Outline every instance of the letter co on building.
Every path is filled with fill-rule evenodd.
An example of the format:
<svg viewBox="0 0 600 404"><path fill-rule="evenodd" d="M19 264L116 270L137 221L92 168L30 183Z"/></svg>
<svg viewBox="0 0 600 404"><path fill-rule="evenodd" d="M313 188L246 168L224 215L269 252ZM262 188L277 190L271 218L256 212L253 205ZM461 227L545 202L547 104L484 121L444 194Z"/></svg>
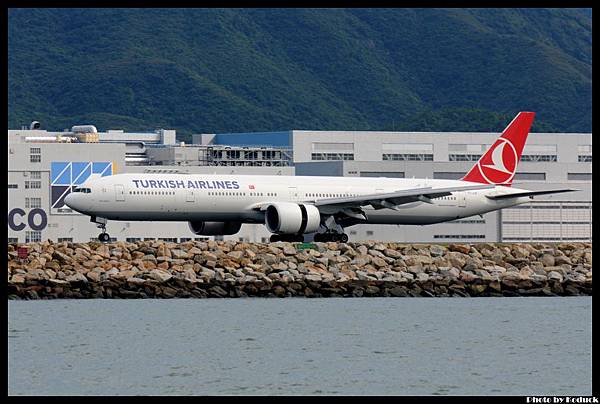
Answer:
<svg viewBox="0 0 600 404"><path fill-rule="evenodd" d="M14 208L8 212L8 225L11 230L16 231L20 231L24 229L28 226L33 230L40 231L46 228L48 220L46 212L40 208L31 209L27 214L22 208Z"/></svg>

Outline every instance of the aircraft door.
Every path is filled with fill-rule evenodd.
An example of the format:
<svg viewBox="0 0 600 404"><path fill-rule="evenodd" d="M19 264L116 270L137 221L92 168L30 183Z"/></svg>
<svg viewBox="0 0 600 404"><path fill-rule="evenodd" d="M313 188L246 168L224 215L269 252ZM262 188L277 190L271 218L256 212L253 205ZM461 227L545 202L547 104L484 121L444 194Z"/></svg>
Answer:
<svg viewBox="0 0 600 404"><path fill-rule="evenodd" d="M289 199L293 201L298 200L298 191L297 187L288 187L289 191Z"/></svg>
<svg viewBox="0 0 600 404"><path fill-rule="evenodd" d="M122 185L117 185L119 184L115 185L115 200L118 201L125 201L124 186Z"/></svg>
<svg viewBox="0 0 600 404"><path fill-rule="evenodd" d="M193 190L187 190L186 195L186 202L194 202L194 195Z"/></svg>
<svg viewBox="0 0 600 404"><path fill-rule="evenodd" d="M466 192L459 192L457 193L458 205L460 207L466 207Z"/></svg>

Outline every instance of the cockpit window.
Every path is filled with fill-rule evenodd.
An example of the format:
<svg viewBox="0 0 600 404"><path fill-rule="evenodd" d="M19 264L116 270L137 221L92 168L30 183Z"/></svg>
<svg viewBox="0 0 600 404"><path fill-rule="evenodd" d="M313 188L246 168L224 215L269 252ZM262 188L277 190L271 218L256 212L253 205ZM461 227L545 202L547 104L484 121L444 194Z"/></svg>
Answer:
<svg viewBox="0 0 600 404"><path fill-rule="evenodd" d="M76 188L72 191L74 192L87 193L91 193L91 189L89 188Z"/></svg>

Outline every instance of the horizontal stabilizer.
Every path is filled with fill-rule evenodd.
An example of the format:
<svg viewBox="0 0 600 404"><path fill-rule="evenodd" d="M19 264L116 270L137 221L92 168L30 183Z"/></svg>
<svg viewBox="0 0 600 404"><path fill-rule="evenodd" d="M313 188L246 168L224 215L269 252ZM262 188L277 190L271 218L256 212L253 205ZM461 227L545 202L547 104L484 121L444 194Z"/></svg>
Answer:
<svg viewBox="0 0 600 404"><path fill-rule="evenodd" d="M560 189L558 190L549 190L535 191L531 191L512 193L497 195L485 195L490 199L494 200L514 198L518 197L533 196L549 194L579 191L576 189Z"/></svg>

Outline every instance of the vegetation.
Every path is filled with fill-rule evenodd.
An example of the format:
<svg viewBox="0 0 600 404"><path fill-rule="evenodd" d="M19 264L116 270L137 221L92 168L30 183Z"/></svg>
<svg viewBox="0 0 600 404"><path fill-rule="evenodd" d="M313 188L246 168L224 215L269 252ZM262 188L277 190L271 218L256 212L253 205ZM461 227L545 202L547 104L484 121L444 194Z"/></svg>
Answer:
<svg viewBox="0 0 600 404"><path fill-rule="evenodd" d="M35 119L51 130L86 123L94 124L100 129L152 130L160 127L176 129L185 139L193 133L303 129L334 130L501 130L519 110L537 111L534 131L591 131L591 9L167 9L10 9L8 23L9 127L19 127Z"/></svg>

